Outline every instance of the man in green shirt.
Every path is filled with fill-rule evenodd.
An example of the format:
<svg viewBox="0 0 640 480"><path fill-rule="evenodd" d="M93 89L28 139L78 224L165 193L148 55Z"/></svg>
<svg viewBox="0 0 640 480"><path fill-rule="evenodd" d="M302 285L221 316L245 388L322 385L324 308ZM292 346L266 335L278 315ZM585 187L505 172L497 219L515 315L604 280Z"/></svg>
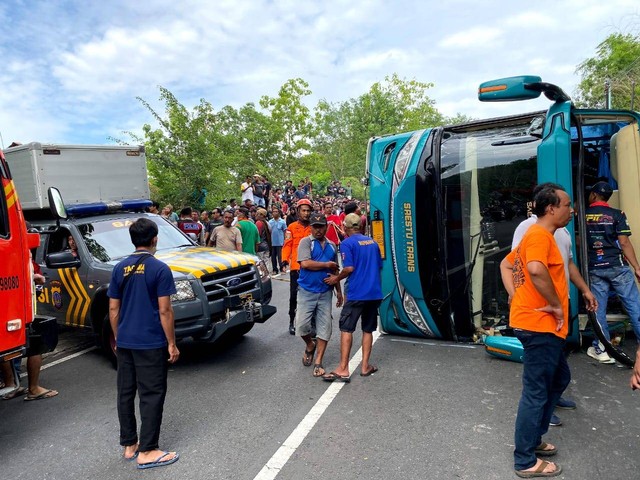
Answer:
<svg viewBox="0 0 640 480"><path fill-rule="evenodd" d="M241 207L238 212L237 218L238 220L236 227L240 230L242 238L242 251L249 254L256 255L258 245L260 241L260 238L258 229L254 223L248 219L249 213L247 209L243 207Z"/></svg>

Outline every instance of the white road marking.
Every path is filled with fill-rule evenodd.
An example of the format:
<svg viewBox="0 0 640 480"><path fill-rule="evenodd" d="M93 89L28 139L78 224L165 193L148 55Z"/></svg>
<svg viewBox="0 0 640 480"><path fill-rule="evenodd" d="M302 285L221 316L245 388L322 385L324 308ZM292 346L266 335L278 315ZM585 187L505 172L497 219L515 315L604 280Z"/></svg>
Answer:
<svg viewBox="0 0 640 480"><path fill-rule="evenodd" d="M41 371L48 368L62 363L75 358L89 352L94 350L99 347L94 346L75 353L52 362L46 364L41 367ZM20 378L23 378L27 376L27 372L20 373Z"/></svg>
<svg viewBox="0 0 640 480"><path fill-rule="evenodd" d="M271 480L275 479L281 470L309 433L346 383L333 381L325 392L307 414L281 446L255 477L254 480ZM349 370L352 376L360 363L362 358L362 348L360 348L351 359L349 366ZM380 335L377 331L373 333L373 342L374 344Z"/></svg>

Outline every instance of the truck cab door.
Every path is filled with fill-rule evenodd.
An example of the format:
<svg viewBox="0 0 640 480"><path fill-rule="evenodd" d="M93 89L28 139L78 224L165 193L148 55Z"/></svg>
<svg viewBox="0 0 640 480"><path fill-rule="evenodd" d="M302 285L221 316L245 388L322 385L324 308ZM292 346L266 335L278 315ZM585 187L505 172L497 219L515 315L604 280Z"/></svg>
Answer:
<svg viewBox="0 0 640 480"><path fill-rule="evenodd" d="M0 174L2 190L0 194L0 260L0 304L2 311L0 311L0 354L3 359L5 354L21 351L26 343L25 326L32 319L31 302L31 277L29 271L29 259L26 255L26 229L19 210L18 197L1 154Z"/></svg>
<svg viewBox="0 0 640 480"><path fill-rule="evenodd" d="M43 234L41 244L38 253L38 262L47 281L38 296L38 314L55 316L59 324L77 327L84 327L88 317L90 300L85 287L89 260L83 257L84 251L78 247L77 254L80 259L80 268L48 268L44 259L49 254L69 250L69 243L68 238L70 234L78 246L81 239L75 229L68 229L63 226L58 231L49 233Z"/></svg>

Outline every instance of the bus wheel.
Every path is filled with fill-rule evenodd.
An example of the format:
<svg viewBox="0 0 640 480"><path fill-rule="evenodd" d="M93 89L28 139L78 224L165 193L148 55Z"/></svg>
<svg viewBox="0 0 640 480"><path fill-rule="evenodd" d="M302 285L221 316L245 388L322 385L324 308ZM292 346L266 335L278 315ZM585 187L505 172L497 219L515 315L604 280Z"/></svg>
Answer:
<svg viewBox="0 0 640 480"><path fill-rule="evenodd" d="M114 368L117 366L116 345L115 338L110 325L109 317L110 316L106 315L102 325L101 340L101 346L104 352L112 364Z"/></svg>

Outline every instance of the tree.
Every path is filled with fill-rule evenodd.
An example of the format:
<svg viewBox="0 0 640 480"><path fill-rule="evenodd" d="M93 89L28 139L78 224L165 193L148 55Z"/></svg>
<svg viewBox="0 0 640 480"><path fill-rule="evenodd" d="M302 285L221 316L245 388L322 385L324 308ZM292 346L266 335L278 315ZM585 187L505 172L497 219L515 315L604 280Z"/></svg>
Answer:
<svg viewBox="0 0 640 480"><path fill-rule="evenodd" d="M301 165L310 147L310 139L314 133L309 109L303 102L303 98L311 94L308 83L300 78L295 78L287 81L280 89L277 97L263 96L260 101L260 106L268 111L273 122L273 132L278 138L278 144L281 153L278 157L273 159L272 168L280 173L283 177L290 178Z"/></svg>
<svg viewBox="0 0 640 480"><path fill-rule="evenodd" d="M631 101L633 90L635 86L635 103L634 108L638 108L640 89L640 36L630 34L616 33L611 35L598 45L595 56L584 61L577 67L576 71L582 78L577 88L577 95L576 104L582 107L601 108L605 107L605 82L609 82L612 100L611 108L626 109L632 108Z"/></svg>
<svg viewBox="0 0 640 480"><path fill-rule="evenodd" d="M143 126L150 182L154 185L160 196L160 200L173 202L179 205L190 205L200 208L206 205L206 199L202 202L203 191L211 191L214 184L218 187L227 185L230 179L229 159L225 151L224 133L219 128L219 121L210 104L203 99L189 112L168 89L160 86L160 99L165 102L165 117L161 117L146 101L138 97L139 101L150 111L160 125L156 130L148 124Z"/></svg>
<svg viewBox="0 0 640 480"><path fill-rule="evenodd" d="M357 178L363 177L367 143L371 137L436 126L445 123L445 117L435 108L435 102L426 94L434 84L402 79L396 73L382 81L374 83L368 92L355 99L337 104L331 104L324 100L320 101L316 109L315 121L317 134L314 140L313 151L323 157L322 165L332 172L332 179Z"/></svg>

